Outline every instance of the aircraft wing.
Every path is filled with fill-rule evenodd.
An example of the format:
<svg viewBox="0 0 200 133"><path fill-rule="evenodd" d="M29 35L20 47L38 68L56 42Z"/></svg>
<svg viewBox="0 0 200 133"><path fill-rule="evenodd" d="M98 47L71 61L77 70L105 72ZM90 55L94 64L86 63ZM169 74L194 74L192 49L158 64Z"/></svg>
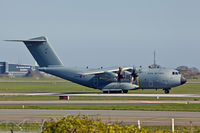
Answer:
<svg viewBox="0 0 200 133"><path fill-rule="evenodd" d="M115 74L118 70L119 72L119 68L106 68L104 69L99 69L91 71L89 71L85 73L82 74L85 75L95 75L102 74L106 72L115 72ZM132 67L122 67L123 69L122 70L124 71L131 70L134 68Z"/></svg>

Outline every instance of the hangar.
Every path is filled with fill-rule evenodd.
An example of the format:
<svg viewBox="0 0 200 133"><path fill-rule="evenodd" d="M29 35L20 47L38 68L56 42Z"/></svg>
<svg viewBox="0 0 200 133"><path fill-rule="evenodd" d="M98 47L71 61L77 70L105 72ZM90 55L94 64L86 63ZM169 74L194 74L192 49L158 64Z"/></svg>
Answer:
<svg viewBox="0 0 200 133"><path fill-rule="evenodd" d="M0 62L0 76L3 77L1 76L16 77L22 77L26 76L29 72L36 71L38 71L38 66L34 66L22 64L11 64L7 62Z"/></svg>

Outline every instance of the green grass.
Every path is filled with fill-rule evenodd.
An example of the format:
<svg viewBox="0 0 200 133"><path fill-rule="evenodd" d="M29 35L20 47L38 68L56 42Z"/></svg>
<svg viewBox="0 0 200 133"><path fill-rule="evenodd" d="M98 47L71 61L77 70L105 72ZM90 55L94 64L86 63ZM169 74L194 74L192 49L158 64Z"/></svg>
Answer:
<svg viewBox="0 0 200 133"><path fill-rule="evenodd" d="M42 123L26 123L18 125L18 123L1 123L0 126L0 131L12 131L10 130L17 131L38 131L38 133L41 129L40 130L41 124Z"/></svg>
<svg viewBox="0 0 200 133"><path fill-rule="evenodd" d="M24 105L25 109L58 109L75 110L136 110L153 111L186 111L199 112L200 110L200 104L149 104L147 105ZM0 109L22 109L22 106L20 105L2 105L1 104Z"/></svg>
<svg viewBox="0 0 200 133"><path fill-rule="evenodd" d="M58 78L42 78L38 79L34 78L1 78L0 81L0 93L7 92L102 92L99 90L86 87ZM200 94L200 83L192 84L189 83L178 87L172 88L173 89L169 92L172 93L189 93ZM140 90L142 89L138 90L132 90L128 92L131 93L163 93L163 90L157 90L157 91L153 89L148 89ZM189 80L189 82L200 82L200 80ZM32 82L35 81L37 82Z"/></svg>
<svg viewBox="0 0 200 133"><path fill-rule="evenodd" d="M90 92L101 93L101 91L99 90L86 87L58 78L42 78L38 79L34 78L1 78L0 81L0 93L5 93L10 92L8 93L25 92L58 92L62 93L79 92ZM186 84L178 87L172 88L172 89L170 93L187 93L200 94L200 84L200 80L189 80L189 82L198 82L195 84ZM156 98L154 97L102 97L70 97L70 100L156 100ZM22 96L11 97L7 96L2 96L1 95L0 100L56 100L60 99L56 96L28 96L30 97ZM133 90L128 92L131 93L156 93L154 94L164 93L163 90L146 89L142 90L138 90ZM200 100L200 98L161 98L158 100Z"/></svg>
<svg viewBox="0 0 200 133"><path fill-rule="evenodd" d="M102 92L99 90L90 88L79 85L68 81L64 82L65 81L64 80L58 79L45 79L35 80L32 78L19 78L21 79L15 78L17 79L4 79L4 80L0 82L0 93L7 92ZM170 93L189 93L200 94L200 83L196 83L198 84L187 84L177 87L171 89ZM157 90L157 91L153 89L148 89L140 90L142 89L138 90L132 90L128 92L131 93L163 93L163 90ZM11 82L6 82L10 80L15 80ZM57 81L63 81L63 82L55 82ZM33 81L38 81L36 82L31 82Z"/></svg>
<svg viewBox="0 0 200 133"><path fill-rule="evenodd" d="M62 79L58 77L47 77L49 78L43 77L38 78L40 77L23 77L11 78L3 77L1 78L0 79L1 82L6 81L6 82L21 81L67 81L63 79Z"/></svg>
<svg viewBox="0 0 200 133"><path fill-rule="evenodd" d="M0 82L0 93L7 92L100 92L98 93L102 92L99 90L86 87L70 82L56 82L56 85L54 81L50 82L25 82L21 81L23 82ZM172 89L170 92L171 93L189 93L200 94L200 84L186 84L181 86L173 88ZM140 89L138 90L132 90L128 92L131 93L156 93L161 94L159 93L164 93L162 89L156 91L155 89L143 89L145 90Z"/></svg>
<svg viewBox="0 0 200 133"><path fill-rule="evenodd" d="M33 82L29 81L31 82L0 82L0 93L7 92L99 92L101 91L90 88L82 86L69 82L56 82L56 85L55 82Z"/></svg>
<svg viewBox="0 0 200 133"><path fill-rule="evenodd" d="M175 131L177 131L183 133L190 133L191 131L195 133L196 133L200 132L200 127L194 126L191 127L187 126L176 126L174 127ZM172 131L172 127L170 126L143 126L141 127L150 131L150 132L154 132L155 133L158 129L160 131L171 132Z"/></svg>

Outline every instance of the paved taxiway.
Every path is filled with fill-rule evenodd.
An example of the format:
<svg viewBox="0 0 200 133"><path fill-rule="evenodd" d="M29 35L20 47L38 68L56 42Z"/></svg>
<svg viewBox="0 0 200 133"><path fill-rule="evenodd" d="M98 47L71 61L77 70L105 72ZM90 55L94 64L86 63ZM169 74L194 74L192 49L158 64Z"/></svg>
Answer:
<svg viewBox="0 0 200 133"><path fill-rule="evenodd" d="M126 94L111 94L95 93L86 93L88 92L83 93L79 93L73 92L75 93L0 93L0 96L80 96L91 97L95 96L98 97L113 97L111 96L116 97L189 97L193 98L197 97L196 98L200 97L200 94L134 94L130 93Z"/></svg>
<svg viewBox="0 0 200 133"><path fill-rule="evenodd" d="M172 100L168 101L170 100L157 101L159 100L80 100L82 101L77 100L73 101L61 100L56 100L54 101L0 101L0 105L126 105L143 104L189 104L194 103L199 104L200 102L200 101L190 101Z"/></svg>
<svg viewBox="0 0 200 133"><path fill-rule="evenodd" d="M142 124L145 125L170 125L171 123L171 119L175 117L175 125L180 125L189 126L191 120L193 125L198 125L199 127L200 121L200 112L185 112L165 111L135 111L115 110L45 110L25 109L0 109L0 122L18 122L22 121L31 122L42 122L43 120L47 120L51 118L59 118L68 115L80 115L78 114L85 115L89 115L90 118L94 118L95 119L100 118L105 122L119 122L123 121L124 123L131 124L136 124L138 120L141 120Z"/></svg>

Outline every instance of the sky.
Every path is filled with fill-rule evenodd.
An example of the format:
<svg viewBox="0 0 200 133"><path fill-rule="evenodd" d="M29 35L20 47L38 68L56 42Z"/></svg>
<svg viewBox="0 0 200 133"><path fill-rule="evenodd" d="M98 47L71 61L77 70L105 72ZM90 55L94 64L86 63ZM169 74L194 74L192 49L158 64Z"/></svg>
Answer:
<svg viewBox="0 0 200 133"><path fill-rule="evenodd" d="M153 63L153 52L156 51L156 63L165 67L174 68L181 65L200 68L200 63L199 59L200 55L200 1L198 0L123 0L59 0L55 1L51 0L0 0L0 61L6 61L10 63L30 64L34 64L34 60L30 53L22 43L14 42L14 43L2 41L9 39L28 39L41 36L46 36L59 57L66 66L75 67L84 67L88 66L92 68L118 66L126 65L131 66L142 66L146 67Z"/></svg>

